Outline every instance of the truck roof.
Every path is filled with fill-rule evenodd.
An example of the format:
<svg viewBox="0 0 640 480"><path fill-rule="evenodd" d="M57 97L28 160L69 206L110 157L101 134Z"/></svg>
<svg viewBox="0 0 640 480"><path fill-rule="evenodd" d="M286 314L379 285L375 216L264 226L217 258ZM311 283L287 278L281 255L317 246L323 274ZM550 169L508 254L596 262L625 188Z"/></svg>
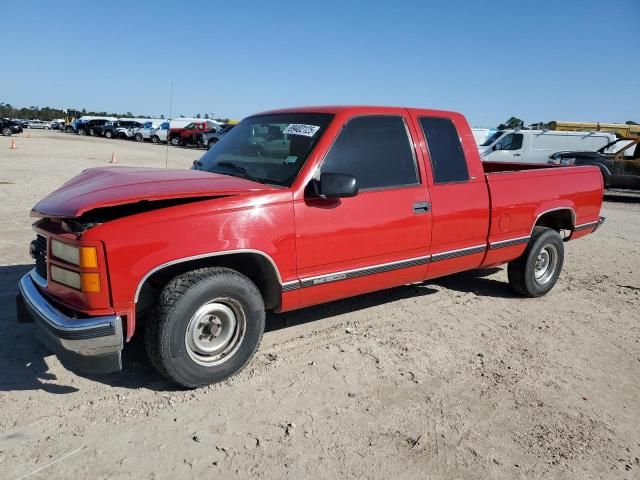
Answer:
<svg viewBox="0 0 640 480"><path fill-rule="evenodd" d="M273 114L290 113L331 113L335 114L347 111L367 113L373 111L379 112L387 110L391 112L400 109L404 109L415 112L441 116L447 116L460 115L459 113L451 111L432 109L415 108L411 107L385 106L350 105L330 105L326 106L313 106L286 108L264 111L250 116Z"/></svg>

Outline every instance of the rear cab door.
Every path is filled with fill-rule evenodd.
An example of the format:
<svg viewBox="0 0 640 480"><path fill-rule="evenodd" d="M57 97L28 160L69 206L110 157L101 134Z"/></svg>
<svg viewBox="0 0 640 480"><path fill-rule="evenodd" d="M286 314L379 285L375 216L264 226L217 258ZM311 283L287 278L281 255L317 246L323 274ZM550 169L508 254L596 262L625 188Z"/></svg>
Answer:
<svg viewBox="0 0 640 480"><path fill-rule="evenodd" d="M482 262L486 251L490 217L490 205L488 189L478 151L471 129L462 115L451 112L409 109L410 114L418 135L420 149L424 158L427 172L426 177L431 198L431 220L432 224L431 245L431 261L428 274L431 278L478 267Z"/></svg>

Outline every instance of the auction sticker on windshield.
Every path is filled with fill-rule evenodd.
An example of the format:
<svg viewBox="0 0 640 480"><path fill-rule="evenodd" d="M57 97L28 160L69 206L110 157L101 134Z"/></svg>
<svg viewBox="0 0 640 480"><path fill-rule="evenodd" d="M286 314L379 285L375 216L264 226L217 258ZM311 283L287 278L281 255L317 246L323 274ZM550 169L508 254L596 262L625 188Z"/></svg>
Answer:
<svg viewBox="0 0 640 480"><path fill-rule="evenodd" d="M318 126L303 124L290 124L283 130L282 134L300 135L304 136L311 137L321 128Z"/></svg>

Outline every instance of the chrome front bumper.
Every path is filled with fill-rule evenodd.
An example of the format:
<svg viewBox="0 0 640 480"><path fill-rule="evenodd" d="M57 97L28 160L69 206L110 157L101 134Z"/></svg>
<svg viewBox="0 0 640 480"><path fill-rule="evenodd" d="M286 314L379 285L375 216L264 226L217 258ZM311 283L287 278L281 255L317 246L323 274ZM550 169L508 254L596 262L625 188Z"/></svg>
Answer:
<svg viewBox="0 0 640 480"><path fill-rule="evenodd" d="M16 300L18 321L23 322L35 321L38 327L37 332L38 338L61 359L65 365L87 373L107 373L122 370L121 353L124 344L121 317L115 316L72 318L59 310L38 289L32 275L37 275L34 269L21 278L19 285L19 292Z"/></svg>

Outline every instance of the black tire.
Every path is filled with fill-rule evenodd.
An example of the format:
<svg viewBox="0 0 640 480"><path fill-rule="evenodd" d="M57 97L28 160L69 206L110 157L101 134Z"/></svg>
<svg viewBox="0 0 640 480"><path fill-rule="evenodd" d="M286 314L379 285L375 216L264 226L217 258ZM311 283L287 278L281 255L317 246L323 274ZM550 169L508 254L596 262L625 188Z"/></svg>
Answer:
<svg viewBox="0 0 640 480"><path fill-rule="evenodd" d="M86 130L84 129L79 129L78 132L79 135L84 136L86 135Z"/></svg>
<svg viewBox="0 0 640 480"><path fill-rule="evenodd" d="M11 128L7 127L2 129L2 135L5 136L10 136L12 135L12 131Z"/></svg>
<svg viewBox="0 0 640 480"><path fill-rule="evenodd" d="M135 136L135 140L138 142L142 142L144 139L143 135L141 133L137 133Z"/></svg>
<svg viewBox="0 0 640 480"><path fill-rule="evenodd" d="M521 257L509 263L508 268L508 277L510 285L518 294L528 297L540 297L549 292L554 286L562 270L564 258L564 245L560 234L555 230L544 227L535 227L527 247Z"/></svg>
<svg viewBox="0 0 640 480"><path fill-rule="evenodd" d="M265 309L262 297L258 289L248 278L234 270L218 267L198 269L175 277L163 288L153 313L146 324L145 339L147 351L153 365L169 380L185 388L195 388L224 380L241 371L253 356L259 346L265 327ZM193 342L204 343L217 341L219 335L224 340L230 338L225 354L207 356L198 351L199 344L192 346ZM235 317L232 329L224 309L232 312ZM220 310L210 310L221 305ZM211 322L221 322L219 327ZM224 325L229 326L225 332Z"/></svg>
<svg viewBox="0 0 640 480"><path fill-rule="evenodd" d="M173 137L172 139L171 137L170 143L174 146L180 146L181 144L181 142L180 137Z"/></svg>
<svg viewBox="0 0 640 480"><path fill-rule="evenodd" d="M215 138L211 138L213 139L210 139L207 145L207 150L210 150L218 141L219 140Z"/></svg>
<svg viewBox="0 0 640 480"><path fill-rule="evenodd" d="M151 142L155 144L160 143L160 138L156 135L155 135L151 137Z"/></svg>
<svg viewBox="0 0 640 480"><path fill-rule="evenodd" d="M109 139L111 139L113 136L113 134L111 130L107 130L105 133L105 137Z"/></svg>

